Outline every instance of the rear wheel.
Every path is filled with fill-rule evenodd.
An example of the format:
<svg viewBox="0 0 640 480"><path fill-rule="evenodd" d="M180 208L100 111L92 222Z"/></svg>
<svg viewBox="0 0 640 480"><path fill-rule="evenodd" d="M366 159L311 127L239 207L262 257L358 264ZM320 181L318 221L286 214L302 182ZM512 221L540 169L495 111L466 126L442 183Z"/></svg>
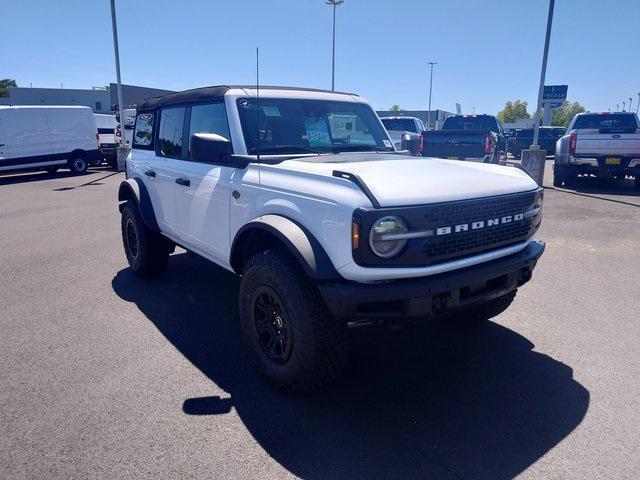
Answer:
<svg viewBox="0 0 640 480"><path fill-rule="evenodd" d="M131 269L138 277L147 278L157 276L163 273L167 266L171 242L159 233L148 228L144 222L136 205L128 201L123 209L121 221L122 237L125 252Z"/></svg>
<svg viewBox="0 0 640 480"><path fill-rule="evenodd" d="M240 290L239 306L241 326L255 366L271 383L291 393L306 393L317 390L334 381L341 373L347 360L348 344L346 325L331 315L312 280L306 275L296 259L284 250L275 249L255 254L246 264Z"/></svg>
<svg viewBox="0 0 640 480"><path fill-rule="evenodd" d="M553 180L553 186L556 187L561 187L563 186L563 182L564 180L562 176L555 174L554 173Z"/></svg>
<svg viewBox="0 0 640 480"><path fill-rule="evenodd" d="M68 164L69 168L73 173L78 174L82 174L86 173L88 165L84 157L80 154L74 154L70 160L69 158Z"/></svg>

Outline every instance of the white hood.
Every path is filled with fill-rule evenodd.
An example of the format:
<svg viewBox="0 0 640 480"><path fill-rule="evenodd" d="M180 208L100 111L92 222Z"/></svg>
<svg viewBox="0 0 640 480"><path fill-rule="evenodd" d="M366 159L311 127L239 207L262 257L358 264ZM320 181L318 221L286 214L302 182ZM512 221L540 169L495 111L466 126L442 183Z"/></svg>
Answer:
<svg viewBox="0 0 640 480"><path fill-rule="evenodd" d="M537 188L536 182L523 171L515 167L442 159L371 153L343 154L322 157L322 162L294 160L287 160L277 166L289 170L332 176L334 170L356 174L360 177L383 207L411 205L460 200L528 191Z"/></svg>

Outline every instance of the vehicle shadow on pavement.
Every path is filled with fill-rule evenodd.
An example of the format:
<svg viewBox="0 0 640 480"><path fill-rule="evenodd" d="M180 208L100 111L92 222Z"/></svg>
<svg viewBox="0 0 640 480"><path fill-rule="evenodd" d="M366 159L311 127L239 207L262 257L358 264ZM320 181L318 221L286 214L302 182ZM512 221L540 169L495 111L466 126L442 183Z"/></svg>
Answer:
<svg viewBox="0 0 640 480"><path fill-rule="evenodd" d="M238 280L231 274L193 255L177 254L171 257L168 271L163 278L147 282L136 278L128 268L119 271L112 281L113 290L123 299L134 303L160 331L192 364L231 396L226 400L203 392L200 398L186 398L181 408L188 415L212 415L229 413L233 407L252 435L267 453L291 473L304 478L511 478L524 470L565 438L583 420L589 405L589 392L572 378L572 368L542 353L533 351L534 344L518 333L493 322L468 326L452 319L396 332L372 328L352 329L352 359L347 372L337 385L310 397L289 397L273 389L252 371L245 357L237 314Z"/></svg>
<svg viewBox="0 0 640 480"><path fill-rule="evenodd" d="M60 171L53 173L42 171L36 171L16 173L12 172L6 175L0 175L0 186L11 185L34 182L61 179L75 178L80 179L91 179L95 174L104 173L109 173L109 170L95 169L92 166L84 175L80 175L67 171ZM97 179L91 180L88 184L92 184L98 180L101 180L112 175L110 174ZM114 175L119 172L113 172Z"/></svg>
<svg viewBox="0 0 640 480"><path fill-rule="evenodd" d="M580 177L574 185L567 187L558 188L552 187L546 187L563 192L612 202L635 206L640 206L640 190L634 186L634 181L629 179L621 180L616 180L600 179L593 177ZM637 197L629 201L619 200L612 198L601 197L598 195L617 195L631 197Z"/></svg>

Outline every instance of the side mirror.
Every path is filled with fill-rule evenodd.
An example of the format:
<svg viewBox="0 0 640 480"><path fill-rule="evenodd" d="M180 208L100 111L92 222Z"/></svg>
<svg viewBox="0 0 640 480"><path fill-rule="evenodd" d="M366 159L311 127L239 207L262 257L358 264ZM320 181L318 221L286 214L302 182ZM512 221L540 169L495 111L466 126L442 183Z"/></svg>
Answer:
<svg viewBox="0 0 640 480"><path fill-rule="evenodd" d="M194 133L190 139L190 159L197 162L225 165L240 168L245 168L247 161L237 161L232 154L233 152L232 143L227 139L221 135L210 133Z"/></svg>
<svg viewBox="0 0 640 480"><path fill-rule="evenodd" d="M411 155L416 156L420 156L420 150L419 146L420 142L420 136L413 136L407 133L402 133L401 138L401 145L400 147L401 151L405 150L409 151Z"/></svg>

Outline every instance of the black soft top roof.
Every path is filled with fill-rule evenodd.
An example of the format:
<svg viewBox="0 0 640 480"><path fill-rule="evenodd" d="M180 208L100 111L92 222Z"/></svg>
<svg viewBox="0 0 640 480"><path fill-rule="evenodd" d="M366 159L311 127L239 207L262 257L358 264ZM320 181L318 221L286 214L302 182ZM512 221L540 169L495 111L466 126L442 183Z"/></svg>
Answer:
<svg viewBox="0 0 640 480"><path fill-rule="evenodd" d="M201 102L209 100L220 100L229 89L255 89L256 85L221 85L217 86L203 87L151 98L142 101L137 107L137 111L148 111L153 110L159 107L163 107ZM357 96L357 94L319 89L280 86L260 86L260 90L265 89L292 90L344 94Z"/></svg>

